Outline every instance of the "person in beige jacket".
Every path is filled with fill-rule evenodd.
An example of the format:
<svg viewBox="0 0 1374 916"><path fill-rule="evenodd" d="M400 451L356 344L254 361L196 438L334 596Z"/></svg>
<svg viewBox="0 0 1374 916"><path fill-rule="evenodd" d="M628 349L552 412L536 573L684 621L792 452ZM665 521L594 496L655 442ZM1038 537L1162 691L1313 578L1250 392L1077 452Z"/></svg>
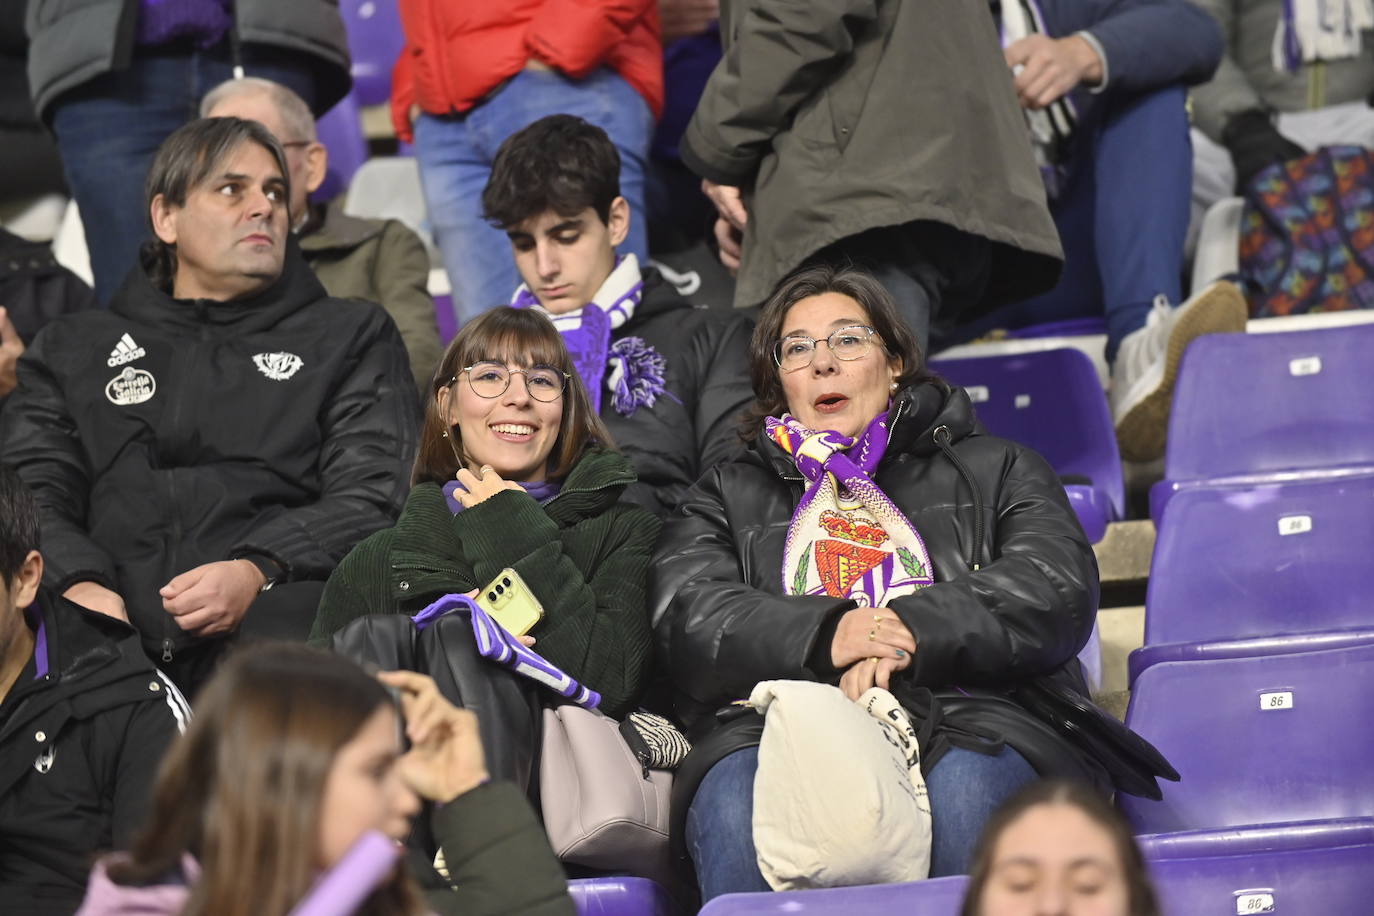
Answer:
<svg viewBox="0 0 1374 916"><path fill-rule="evenodd" d="M227 81L209 92L201 103L201 115L208 117L234 116L255 120L265 125L281 141L290 167L290 211L302 254L330 296L375 301L391 316L402 336L418 390L425 392L442 350L432 300L427 290L429 259L422 240L399 220L365 219L345 214L340 199L325 205L311 205L307 196L323 183L329 154L317 138L314 119L304 101L286 86L252 77Z"/></svg>

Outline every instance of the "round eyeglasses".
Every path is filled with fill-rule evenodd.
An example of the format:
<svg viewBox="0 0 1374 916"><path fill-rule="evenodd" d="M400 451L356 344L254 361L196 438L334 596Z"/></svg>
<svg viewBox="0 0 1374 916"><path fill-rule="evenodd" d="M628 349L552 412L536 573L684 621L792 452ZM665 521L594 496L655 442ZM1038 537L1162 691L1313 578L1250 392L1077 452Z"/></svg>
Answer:
<svg viewBox="0 0 1374 916"><path fill-rule="evenodd" d="M838 329L822 341L804 336L789 336L775 344L773 353L776 364L785 371L795 371L809 366L813 361L818 343L825 342L836 359L849 361L863 358L873 343L877 332L871 327L855 325Z"/></svg>
<svg viewBox="0 0 1374 916"><path fill-rule="evenodd" d="M548 366L536 366L526 369L511 369L498 362L478 362L460 371L467 374L470 386L475 394L484 398L497 398L507 391L514 374L519 373L525 375L525 387L531 397L542 402L556 401L562 394L569 378L569 374Z"/></svg>

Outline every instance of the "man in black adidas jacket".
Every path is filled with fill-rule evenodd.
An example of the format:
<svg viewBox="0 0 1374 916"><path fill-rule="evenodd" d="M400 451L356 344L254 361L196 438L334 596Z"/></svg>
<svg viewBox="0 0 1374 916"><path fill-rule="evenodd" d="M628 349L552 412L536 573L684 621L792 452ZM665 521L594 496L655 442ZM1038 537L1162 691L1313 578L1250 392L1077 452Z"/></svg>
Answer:
<svg viewBox="0 0 1374 916"><path fill-rule="evenodd" d="M60 318L45 328L19 362L18 386L5 409L0 455L14 464L39 501L46 546L46 583L76 603L130 621L140 632L145 650L189 692L206 676L228 634L305 639L324 580L356 542L393 522L405 494L418 417L405 348L391 319L376 304L328 298L289 236L287 169L282 148L259 123L226 117L192 122L166 139L148 176L146 196L154 237L106 311Z"/></svg>
<svg viewBox="0 0 1374 916"><path fill-rule="evenodd" d="M0 464L0 902L0 909L12 916L72 913L81 902L92 860L100 852L125 845L142 818L160 758L167 744L184 729L189 713L181 695L141 652L136 632L126 624L39 591L44 562L39 550L37 505L14 471Z"/></svg>

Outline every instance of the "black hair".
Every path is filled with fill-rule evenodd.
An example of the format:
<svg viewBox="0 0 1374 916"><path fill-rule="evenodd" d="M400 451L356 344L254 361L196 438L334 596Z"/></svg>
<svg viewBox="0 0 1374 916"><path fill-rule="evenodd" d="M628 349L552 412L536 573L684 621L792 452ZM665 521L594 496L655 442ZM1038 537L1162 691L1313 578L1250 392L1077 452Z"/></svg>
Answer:
<svg viewBox="0 0 1374 916"><path fill-rule="evenodd" d="M0 464L0 579L8 589L30 552L39 549L38 507L34 496L14 469L7 465Z"/></svg>
<svg viewBox="0 0 1374 916"><path fill-rule="evenodd" d="M484 217L497 228L506 229L551 209L564 217L572 217L590 206L604 223L608 223L611 205L620 194L620 155L604 130L580 118L565 113L544 117L507 138L498 149L482 198Z"/></svg>
<svg viewBox="0 0 1374 916"><path fill-rule="evenodd" d="M822 263L798 268L783 279L763 306L750 344L750 371L755 400L744 412L739 434L747 443L759 435L768 417L779 417L789 409L774 354L788 312L801 300L827 293L837 293L851 298L864 309L889 358L900 358L903 367L896 379L899 390L935 378L926 368L919 342L902 317L887 289L866 270L855 266Z"/></svg>
<svg viewBox="0 0 1374 916"><path fill-rule="evenodd" d="M255 142L271 154L285 183L289 225L290 173L283 149L270 131L259 122L232 117L195 119L174 131L160 146L145 181L145 212L151 229L151 204L160 194L166 203L178 207L184 207L191 191L211 177L224 161L246 142ZM144 244L142 255L156 287L169 291L176 276L177 263L175 246L163 242L153 230L150 240Z"/></svg>

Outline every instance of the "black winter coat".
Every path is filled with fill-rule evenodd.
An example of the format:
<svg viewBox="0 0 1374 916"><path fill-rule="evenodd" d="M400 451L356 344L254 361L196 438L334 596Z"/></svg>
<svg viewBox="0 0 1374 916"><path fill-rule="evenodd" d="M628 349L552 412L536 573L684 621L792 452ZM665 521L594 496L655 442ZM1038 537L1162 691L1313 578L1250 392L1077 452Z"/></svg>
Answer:
<svg viewBox="0 0 1374 916"><path fill-rule="evenodd" d="M740 414L753 398L749 375L749 343L753 328L752 312L693 306L654 270L644 272L644 293L630 320L613 332L614 341L637 335L665 357L665 392L652 407L639 407L627 418L616 411L609 394L604 395L600 415L619 449L631 460L639 479L626 490L625 498L662 517L672 510L689 487L708 469L744 451L738 433Z"/></svg>
<svg viewBox="0 0 1374 916"><path fill-rule="evenodd" d="M1094 555L1053 471L1039 455L1017 444L981 433L966 394L935 381L902 391L894 403L891 443L873 479L910 519L928 547L936 583L890 605L918 642L912 665L893 680L931 688L1002 688L1063 669L1085 694L1076 655L1089 637L1096 613L1099 585ZM763 437L744 458L717 468L691 490L664 529L650 571L650 592L658 645L675 688L678 712L688 723L709 726L709 712L749 694L756 683L768 679L839 680L829 665L828 641L839 614L856 606L846 598L785 596L781 574L784 543L792 513L805 488L789 456ZM947 431L950 450L978 486L975 495L966 476L936 443Z"/></svg>
<svg viewBox="0 0 1374 916"><path fill-rule="evenodd" d="M40 678L33 660L0 703L0 902L0 909L13 916L46 916L74 912L83 898L94 855L127 845L147 811L149 795L163 751L187 725L189 712L184 699L142 653L136 632L125 623L79 607L65 599L41 596L35 608L43 618L49 670Z"/></svg>
<svg viewBox="0 0 1374 916"><path fill-rule="evenodd" d="M356 542L394 522L407 491L419 417L406 352L391 318L374 303L328 298L291 240L279 281L255 296L228 302L173 300L135 267L107 310L71 315L48 324L19 362L19 386L6 404L0 455L15 467L39 500L47 583L59 593L77 581L95 581L120 593L148 651L160 658L190 641L162 606L158 590L173 577L199 565L253 553L269 557L287 570L287 580L324 580Z"/></svg>

